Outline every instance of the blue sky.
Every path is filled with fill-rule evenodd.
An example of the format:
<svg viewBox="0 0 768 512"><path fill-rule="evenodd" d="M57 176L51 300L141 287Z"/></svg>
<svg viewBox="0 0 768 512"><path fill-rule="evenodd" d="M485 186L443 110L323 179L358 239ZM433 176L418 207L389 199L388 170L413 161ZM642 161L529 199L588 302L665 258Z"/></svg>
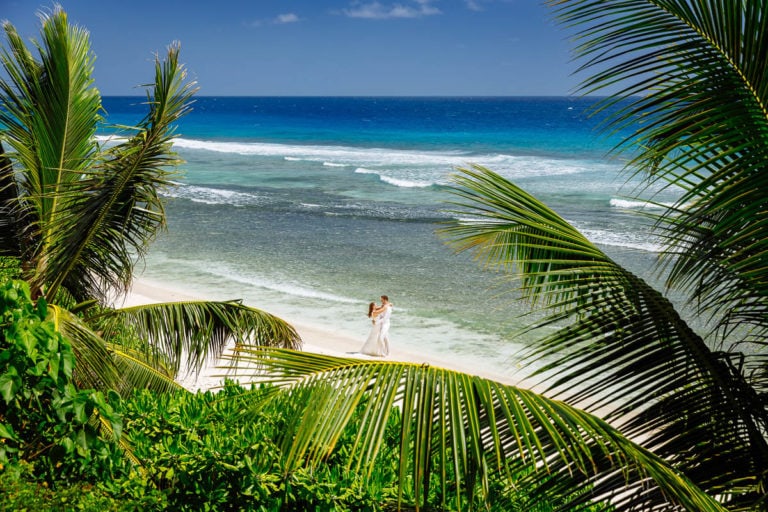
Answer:
<svg viewBox="0 0 768 512"><path fill-rule="evenodd" d="M65 0L59 1L71 21L88 29L96 59L95 79L104 95L141 94L135 86L151 81L153 54L163 51L173 41L180 41L183 61L200 88L199 95L567 95L574 91L580 77L572 75L576 65L571 61L571 45L564 30L553 21L552 13L537 0L165 0ZM26 39L37 36L40 27L36 13L54 4L23 0L0 0L0 18L10 21Z"/></svg>

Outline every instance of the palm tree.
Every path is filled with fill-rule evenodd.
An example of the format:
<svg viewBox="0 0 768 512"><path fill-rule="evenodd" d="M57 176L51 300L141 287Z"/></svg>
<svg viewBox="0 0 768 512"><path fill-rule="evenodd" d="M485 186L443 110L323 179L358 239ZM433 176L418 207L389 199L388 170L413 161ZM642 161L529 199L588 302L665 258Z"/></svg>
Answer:
<svg viewBox="0 0 768 512"><path fill-rule="evenodd" d="M768 2L729 0L549 0L562 22L577 30L577 53L586 60L583 69L597 69L582 87L589 94L619 88L600 105L611 115L608 130L631 129L634 133L616 149L631 149L628 171L642 175L649 185L675 186L682 191L679 200L655 218L655 228L667 243L660 261L668 289L685 294L694 316L715 327L697 333L663 293L616 263L547 206L492 171L479 167L458 170L453 187L453 211L473 222L458 221L441 231L457 251L473 250L484 265L501 268L520 284L523 296L543 311L543 318L529 328L556 327L532 346L525 359L552 361L536 373L549 398L463 374L399 363L363 362L261 349L249 356L264 365L260 374L301 405L301 396L313 407L296 406L295 428L286 432L287 470L298 461L326 456L354 406L364 407L363 422L350 463L366 466L377 452L384 422L395 404L401 412L401 486L410 481L426 495L431 471L444 486L448 472L456 475L454 507L478 488L486 492L489 480L508 478L569 510L591 499L607 499L619 509L762 510L768 506L768 428L766 355L767 309L768 161Z"/></svg>
<svg viewBox="0 0 768 512"><path fill-rule="evenodd" d="M295 330L279 318L237 302L190 302L110 309L110 299L130 289L135 265L146 252L149 243L166 224L161 193L173 185L174 168L181 162L172 151L175 124L189 109L195 84L185 82L185 70L179 62L179 45L171 45L164 60L156 59L154 82L146 94L147 115L119 141L102 145L94 135L103 119L101 97L92 80L93 60L87 30L69 25L65 12L59 6L41 17L41 40L33 43L38 55L33 54L9 22L3 24L8 46L0 55L8 79L0 80L0 255L17 257L35 297L45 296L61 332L72 340L78 360L78 377L85 386L121 389L135 385L174 386L173 378L182 366L182 354L194 368L210 355L220 353L228 340L295 348L301 343ZM114 343L122 336L146 341L137 347Z"/></svg>

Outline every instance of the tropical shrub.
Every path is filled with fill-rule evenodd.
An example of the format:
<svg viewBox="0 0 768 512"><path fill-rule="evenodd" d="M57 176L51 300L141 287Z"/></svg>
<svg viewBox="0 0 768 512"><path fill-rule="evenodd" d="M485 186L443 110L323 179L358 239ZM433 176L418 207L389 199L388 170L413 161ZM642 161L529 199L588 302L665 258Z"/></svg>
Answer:
<svg viewBox="0 0 768 512"><path fill-rule="evenodd" d="M1 418L3 468L0 486L8 497L3 506L36 509L76 508L114 510L257 510L356 511L390 509L420 501L438 506L460 485L452 468L446 465L446 475L431 474L425 498L412 494L409 475L400 483L405 491L398 493L400 458L400 408L393 407L383 433L383 443L369 470L363 473L348 463L364 421L368 398L359 404L334 448L318 464L309 457L288 465L284 450L292 450L283 433L293 431L294 411L307 407L298 396L290 403L277 402L247 414L251 403L275 392L268 387L246 390L229 382L221 392L157 394L146 389L123 401L113 393L108 404L100 392L80 391L71 383L75 360L70 345L45 318L47 306L42 298L34 305L25 282L8 282L0 295L2 338L0 389L7 406ZM526 489L512 489L501 478L490 481L488 510L549 510L548 506L530 502ZM115 443L100 439L96 417L108 423L116 434L124 424L132 458L140 465L132 467ZM435 468L453 449L427 454ZM480 495L464 503L464 507L483 507Z"/></svg>
<svg viewBox="0 0 768 512"><path fill-rule="evenodd" d="M264 394L265 390L246 390L229 382L220 392L183 393L160 395L147 391L139 392L125 401L125 426L134 455L140 460L150 485L164 492L169 506L176 510L199 510L203 507L210 510L375 510L394 495L394 475L390 472L368 480L344 467L340 460L333 460L314 468L300 467L287 470L282 467L282 449L276 442L286 420L278 407L264 409L254 416L241 413L256 392Z"/></svg>
<svg viewBox="0 0 768 512"><path fill-rule="evenodd" d="M106 479L98 482L58 481L55 486L38 481L33 465L20 461L0 470L0 511L16 512L21 511L68 511L72 510L114 512L146 512L167 510L164 493L153 491L137 473L115 480Z"/></svg>
<svg viewBox="0 0 768 512"><path fill-rule="evenodd" d="M122 470L125 461L114 441L121 435L122 421L118 411L120 401L118 395L88 390L78 390L72 381L75 358L70 344L55 328L54 323L46 319L48 305L41 299L36 304L32 302L28 285L20 281L9 281L0 288L0 396L4 406L0 411L0 463L7 464L22 461L34 465L36 477L51 484L58 480L71 477L93 481L110 476ZM103 426L113 434L113 440L104 440L99 436Z"/></svg>
<svg viewBox="0 0 768 512"><path fill-rule="evenodd" d="M10 257L4 257L0 256L0 282L5 282L14 279L19 279L21 276L21 270L18 259Z"/></svg>
<svg viewBox="0 0 768 512"><path fill-rule="evenodd" d="M148 486L164 493L169 507L176 510L350 511L397 510L400 455L399 409L395 407L383 434L383 445L369 472L361 471L348 463L363 421L365 402L356 409L335 447L319 462L306 458L297 464L288 464L285 450L292 449L282 434L293 429L288 423L295 418L291 409L302 409L304 405L297 402L267 405L256 412L244 413L252 403L276 391L266 387L245 389L230 382L220 391L158 395L148 391L141 391L125 400L125 426L134 455L141 461ZM480 494L462 504L462 508L483 508L496 511L553 511L556 501L542 504L533 499L528 489L510 487L502 478L489 482L490 502L485 506ZM440 475L433 473L426 502L439 510L447 499L441 493L453 494L458 483L452 469L447 467L447 488L442 488ZM411 492L410 477L406 476L400 507L416 503L417 497ZM446 455L436 450L429 455L434 467ZM530 467L519 471L531 472Z"/></svg>

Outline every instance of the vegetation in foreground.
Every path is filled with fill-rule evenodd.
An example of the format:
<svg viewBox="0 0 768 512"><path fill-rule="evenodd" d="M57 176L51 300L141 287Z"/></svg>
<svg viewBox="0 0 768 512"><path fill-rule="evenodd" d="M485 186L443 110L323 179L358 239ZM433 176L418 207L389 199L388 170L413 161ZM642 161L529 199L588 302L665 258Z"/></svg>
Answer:
<svg viewBox="0 0 768 512"><path fill-rule="evenodd" d="M461 170L455 181L456 210L479 221L448 227L444 232L457 250L475 250L484 262L520 274L524 295L551 315L537 326L559 327L532 349L531 358L546 356L556 361L540 375L562 401L464 374L402 363L357 361L239 344L239 359L255 362L265 388L236 392L226 400L240 411L237 420L280 424L259 454L277 445L283 496L296 496L293 474L322 475L327 468L336 480L355 485L350 474L374 481L392 465L396 484L391 502L395 507L442 508L516 507L511 489L524 489L526 509L584 510L608 499L616 509L752 510L765 508L768 413L765 406L765 235L765 177L768 112L767 4L737 0L550 0L564 21L582 29L580 51L599 71L584 85L590 93L626 81L627 87L607 101L630 99L614 119L614 127L635 126L632 167L655 185L679 187L682 198L655 219L667 245L668 285L688 294L693 309L717 327L700 335L685 323L666 297L615 263L550 209L491 171L479 168ZM52 350L70 340L78 363L77 383L93 382L94 392L62 385L54 360L67 378L66 349L28 367L55 390L13 385L21 377L15 363L4 370L2 387L10 405L20 393L36 397L42 437L52 435L42 451L26 450L24 413L3 417L4 479L27 474L30 455L54 479L58 471L87 478L136 466L114 457L114 443L93 433L117 437L119 423L129 418L131 389L172 376L182 347L216 347L222 336L254 335L264 345L292 344L290 330L252 311L211 317L216 307L181 305L115 315L104 303L91 315L89 306L128 284L133 270L129 254L140 254L164 218L155 194L166 178L159 170L170 162L171 123L185 106L175 49L158 69L148 119L128 145L105 153L91 144L99 96L90 86L87 46L59 10L43 22L42 62L37 62L6 24L11 53L2 54L11 82L2 82L1 142L13 151L0 151L0 249L20 261L21 276L30 283L37 322L53 319L63 332L46 343ZM141 455L165 468L166 488L126 485L142 498L187 499L213 470L232 470L209 456L200 471L193 454L163 436L160 448ZM133 358L107 335L130 325L138 341L155 332L166 349L162 357ZM165 423L160 410L146 416L155 427L186 436ZM73 80L56 72L64 62L78 62ZM612 426L592 413L610 403ZM27 352L31 337L10 334L8 339L24 341L13 350ZM309 494L328 506L328 494L320 484ZM247 492L266 493L271 484L264 477ZM141 363L154 372L152 379L136 379ZM330 470L337 457L344 461L343 470ZM212 495L214 501L230 491L218 488ZM125 399L107 389L114 382ZM642 448L625 436L643 439ZM190 462L177 472L176 461ZM12 317L3 325L18 328Z"/></svg>
<svg viewBox="0 0 768 512"><path fill-rule="evenodd" d="M364 408L358 406L335 449L320 465L286 468L282 433L291 417L282 404L265 407L254 415L242 415L252 401L272 391L266 387L246 389L230 382L221 391L161 393L149 390L137 391L125 399L113 393L106 397L96 390L78 390L73 380L75 361L70 344L47 318L44 300L32 301L27 283L9 280L0 289L0 389L5 408L0 415L1 510L119 510L358 511L394 509L398 506L397 476L399 455L398 408L385 428L383 449L373 470L367 476L348 467L347 459L360 425ZM492 481L491 492L496 497L488 510L532 510L525 489L510 489L500 481ZM435 474L427 504L438 504L443 500ZM465 503L464 508L484 507L479 495L474 503ZM406 506L414 500L413 494L400 497ZM450 471L446 476L449 486L456 484Z"/></svg>

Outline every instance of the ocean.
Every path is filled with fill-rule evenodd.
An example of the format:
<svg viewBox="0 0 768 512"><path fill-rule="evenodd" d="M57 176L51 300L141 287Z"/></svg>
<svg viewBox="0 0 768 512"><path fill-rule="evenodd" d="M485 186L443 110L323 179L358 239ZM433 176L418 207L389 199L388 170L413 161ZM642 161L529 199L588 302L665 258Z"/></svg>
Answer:
<svg viewBox="0 0 768 512"><path fill-rule="evenodd" d="M247 304L303 324L365 340L369 325L366 305L385 293L395 305L391 331L392 346L478 365L505 375L516 370L515 354L530 340L514 334L527 320L519 318L529 310L508 282L496 273L482 270L469 254L455 254L434 232L450 216L446 184L456 168L478 163L504 175L548 204L612 257L640 275L648 276L660 246L642 212L651 206L628 198L634 186L622 172L625 163L609 152L623 134L606 137L597 130L600 118L588 115L596 99L515 97L470 98L290 97L196 97L192 112L180 122L174 148L185 161L177 186L167 197L168 228L152 246L145 262L137 268L139 278L178 290L217 299L241 299ZM145 109L139 97L104 97L109 124L137 123ZM666 189L654 200L673 202L676 192ZM106 124L100 134L110 135L114 131Z"/></svg>

